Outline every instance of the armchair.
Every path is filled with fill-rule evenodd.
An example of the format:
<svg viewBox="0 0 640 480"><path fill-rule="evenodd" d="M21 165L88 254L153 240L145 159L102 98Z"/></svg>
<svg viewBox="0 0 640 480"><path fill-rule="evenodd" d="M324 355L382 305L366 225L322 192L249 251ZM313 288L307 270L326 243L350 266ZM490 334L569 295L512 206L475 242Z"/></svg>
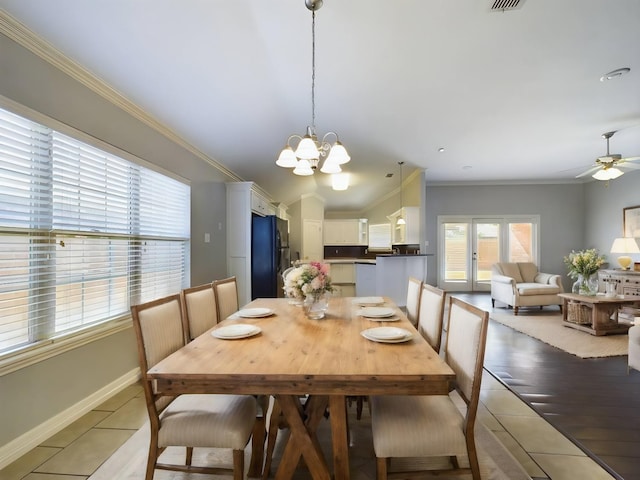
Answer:
<svg viewBox="0 0 640 480"><path fill-rule="evenodd" d="M533 306L558 305L562 311L562 300L557 294L564 291L560 275L539 272L535 264L528 262L500 262L492 265L491 292L492 306L495 307L495 300L514 308L514 315L518 314L519 307L526 306Z"/></svg>

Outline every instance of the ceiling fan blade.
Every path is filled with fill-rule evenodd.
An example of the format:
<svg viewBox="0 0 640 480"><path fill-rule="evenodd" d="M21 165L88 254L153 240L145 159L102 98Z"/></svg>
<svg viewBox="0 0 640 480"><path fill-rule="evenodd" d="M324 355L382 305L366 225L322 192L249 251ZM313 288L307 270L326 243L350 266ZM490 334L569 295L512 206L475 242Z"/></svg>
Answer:
<svg viewBox="0 0 640 480"><path fill-rule="evenodd" d="M622 162L632 162L640 160L640 156L636 156L638 157L631 157L623 158L619 161Z"/></svg>
<svg viewBox="0 0 640 480"><path fill-rule="evenodd" d="M601 166L597 165L599 166L595 166L576 176L575 178L579 178L593 174L595 172L601 168Z"/></svg>
<svg viewBox="0 0 640 480"><path fill-rule="evenodd" d="M626 162L625 163L618 165L622 168L625 169L640 170L640 164L630 163Z"/></svg>

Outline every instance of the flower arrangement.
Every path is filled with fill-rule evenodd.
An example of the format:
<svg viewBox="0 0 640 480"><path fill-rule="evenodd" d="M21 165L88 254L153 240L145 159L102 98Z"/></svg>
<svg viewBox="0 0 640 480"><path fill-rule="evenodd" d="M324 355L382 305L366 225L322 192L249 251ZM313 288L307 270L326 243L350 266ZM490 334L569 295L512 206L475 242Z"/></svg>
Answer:
<svg viewBox="0 0 640 480"><path fill-rule="evenodd" d="M605 255L600 255L597 249L593 248L576 252L572 251L568 256L564 257L564 262L569 270L568 276L575 279L582 275L584 277L588 277L596 273L600 267L605 263Z"/></svg>
<svg viewBox="0 0 640 480"><path fill-rule="evenodd" d="M318 262L313 262L301 264L295 261L294 268L286 276L283 289L288 297L303 299L308 295L315 295L334 291L329 274L329 265Z"/></svg>

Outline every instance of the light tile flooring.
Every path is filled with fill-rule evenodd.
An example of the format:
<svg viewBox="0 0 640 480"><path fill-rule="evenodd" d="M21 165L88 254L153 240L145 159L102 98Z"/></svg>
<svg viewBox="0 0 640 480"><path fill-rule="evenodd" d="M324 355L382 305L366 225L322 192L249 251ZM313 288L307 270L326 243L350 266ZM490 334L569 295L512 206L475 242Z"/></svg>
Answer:
<svg viewBox="0 0 640 480"><path fill-rule="evenodd" d="M0 471L0 480L85 480L147 421L143 392L139 385L133 385L124 390ZM611 479L609 474L489 374L485 372L483 380L479 418L503 443L533 479L572 480L583 478L592 480ZM193 478L208 478L201 475Z"/></svg>

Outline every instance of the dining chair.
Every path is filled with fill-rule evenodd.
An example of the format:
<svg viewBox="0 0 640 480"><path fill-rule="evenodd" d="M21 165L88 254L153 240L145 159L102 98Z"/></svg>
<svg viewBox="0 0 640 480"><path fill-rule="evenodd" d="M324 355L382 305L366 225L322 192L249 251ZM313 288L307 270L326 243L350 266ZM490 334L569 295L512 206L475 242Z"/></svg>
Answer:
<svg viewBox="0 0 640 480"><path fill-rule="evenodd" d="M416 326L418 322L419 308L422 282L414 277L409 277L408 283L406 303L406 313L407 317L412 324Z"/></svg>
<svg viewBox="0 0 640 480"><path fill-rule="evenodd" d="M244 450L251 436L256 418L257 408L255 398L249 395L203 394L164 396L155 391L155 382L146 375L151 367L186 345L180 293L131 307L134 328L136 335L142 379L151 432L145 480L152 480L156 469L200 473L233 475L234 480L242 480L244 473ZM232 449L233 453L233 467L192 466L193 447ZM160 463L159 457L168 446L186 446L185 465Z"/></svg>
<svg viewBox="0 0 640 480"><path fill-rule="evenodd" d="M239 307L238 298L237 283L236 276L226 278L214 281L213 286L217 308L217 313L218 321L221 321L238 311Z"/></svg>
<svg viewBox="0 0 640 480"><path fill-rule="evenodd" d="M446 293L445 291L427 283L423 283L421 287L417 329L422 336L431 346L436 352L440 352L441 341L442 335Z"/></svg>
<svg viewBox="0 0 640 480"><path fill-rule="evenodd" d="M390 475L389 470L391 458L410 457L448 457L452 468L424 471L420 475L441 475L446 473L471 474L474 480L481 480L474 436L474 429L479 399L488 322L488 313L457 298L451 298L449 304L449 324L445 347L445 360L455 373L455 389L466 405L466 412L461 412L450 395L401 396L374 396L370 397L372 413L372 432L378 480L387 479ZM463 466L458 461L458 457L467 457L469 466ZM401 478L416 476L419 472L408 473L404 471Z"/></svg>
<svg viewBox="0 0 640 480"><path fill-rule="evenodd" d="M183 317L186 323L187 342L192 340L214 326L218 323L218 315L215 296L212 282L202 285L186 288L181 291L181 299L183 310Z"/></svg>

